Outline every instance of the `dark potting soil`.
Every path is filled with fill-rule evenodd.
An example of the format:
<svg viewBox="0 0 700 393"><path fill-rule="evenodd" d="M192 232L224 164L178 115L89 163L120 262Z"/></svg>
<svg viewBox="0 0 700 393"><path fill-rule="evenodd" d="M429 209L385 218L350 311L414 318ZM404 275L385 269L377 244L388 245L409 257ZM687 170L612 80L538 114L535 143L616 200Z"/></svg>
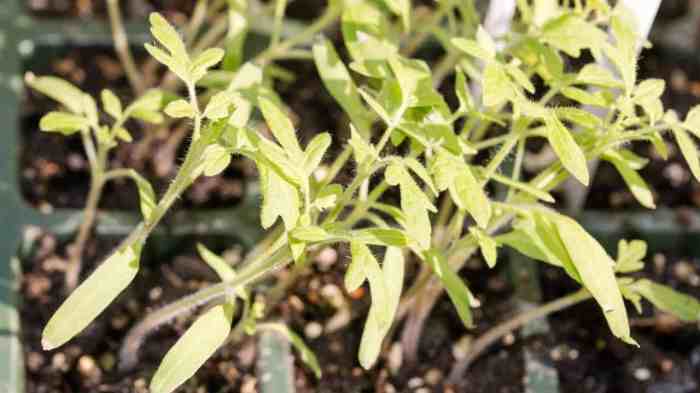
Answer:
<svg viewBox="0 0 700 393"><path fill-rule="evenodd" d="M22 304L20 308L28 393L93 391L114 392L146 392L148 382L163 355L191 323L191 317L183 317L161 327L148 337L140 349L138 369L124 373L117 369L119 347L129 328L150 311L216 281L216 277L197 256L195 249L196 239L146 247L142 259L142 266L136 279L97 320L78 336L57 350L45 352L40 347L41 332L47 320L63 300L64 245L51 235L43 234L37 237L33 253L24 260L21 287ZM435 392L444 391L443 381L455 360L459 341L466 336L480 333L513 311L509 301L512 291L499 269L487 269L482 261L474 260L464 271L463 277L472 283L472 289L483 305L474 311L478 329L474 333L466 331L446 296L433 309L420 343L417 364L408 364L389 349L399 343L387 345L377 365L371 371L364 371L357 362L357 350L369 303L367 287L349 294L342 287L347 250L341 248L312 267L312 273L301 277L271 313L273 318L281 319L302 336L318 357L324 374L320 382L296 358L294 376L297 392L413 392L420 388ZM180 391L186 392L255 392L256 340L247 336L244 340L223 346ZM522 343L517 340L487 353L465 374L462 385L452 388L454 392L476 393L481 392L522 393ZM311 333L318 324L325 326L337 312L327 294L337 294L350 305L350 319L336 330L319 335ZM85 275L117 244L117 239L90 240L86 253ZM228 247L231 254L238 253L226 239L208 239L207 245L217 252ZM160 256L156 257L149 247L158 248ZM262 285L257 292L264 294Z"/></svg>

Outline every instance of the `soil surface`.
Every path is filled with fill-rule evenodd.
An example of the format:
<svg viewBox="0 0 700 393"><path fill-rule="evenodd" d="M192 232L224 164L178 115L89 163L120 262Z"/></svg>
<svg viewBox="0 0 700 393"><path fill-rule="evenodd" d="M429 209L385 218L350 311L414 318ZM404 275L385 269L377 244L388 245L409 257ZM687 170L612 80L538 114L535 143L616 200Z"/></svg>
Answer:
<svg viewBox="0 0 700 393"><path fill-rule="evenodd" d="M51 234L36 235L34 251L24 259L20 309L26 366L28 393L91 391L110 392L145 392L151 376L165 352L191 323L191 318L183 317L161 327L148 337L140 349L138 368L135 372L122 372L117 369L119 348L126 333L145 314L215 281L215 275L196 254L195 243L204 239L192 238L168 243L156 238L144 250L141 269L136 279L99 318L78 336L56 351L44 352L40 346L41 332L47 320L63 300L64 245ZM322 367L323 377L319 382L296 358L294 377L298 392L387 392L444 391L443 381L455 360L464 350L464 342L515 311L510 300L512 291L501 269L489 269L480 259L473 259L462 273L483 306L474 311L478 330L469 332L463 327L451 303L445 296L433 310L420 346L418 364L407 364L397 355L398 343L389 344L375 368L365 372L356 360L360 336L369 304L368 287L347 294L342 285L348 250L341 247L322 251L310 271L294 284L286 298L272 309L270 318L282 320L303 337L317 356ZM256 340L246 336L243 340L223 346L180 391L191 392L254 392L256 385ZM512 339L500 348L495 348L480 359L465 376L462 386L454 387L452 391L469 393L486 392L516 393L522 391L523 364L522 357L523 343ZM87 250L85 274L89 274L99 260L117 244L118 239L90 241ZM235 260L240 258L240 250L231 246L230 239L219 238L205 241L210 248ZM339 313L338 301L346 304L349 314ZM414 272L408 271L407 286Z"/></svg>

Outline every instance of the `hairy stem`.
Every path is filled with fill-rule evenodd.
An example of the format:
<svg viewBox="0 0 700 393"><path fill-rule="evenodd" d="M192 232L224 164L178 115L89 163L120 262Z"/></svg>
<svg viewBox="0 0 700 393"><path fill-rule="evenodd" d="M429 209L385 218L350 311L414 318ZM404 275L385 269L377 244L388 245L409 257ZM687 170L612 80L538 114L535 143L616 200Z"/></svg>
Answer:
<svg viewBox="0 0 700 393"><path fill-rule="evenodd" d="M449 384L457 384L461 379L464 373L475 360L492 345L506 335L523 326L537 319L542 318L591 298L591 294L585 288L575 292L518 315L491 328L472 343L466 356L458 361L453 367L447 380Z"/></svg>

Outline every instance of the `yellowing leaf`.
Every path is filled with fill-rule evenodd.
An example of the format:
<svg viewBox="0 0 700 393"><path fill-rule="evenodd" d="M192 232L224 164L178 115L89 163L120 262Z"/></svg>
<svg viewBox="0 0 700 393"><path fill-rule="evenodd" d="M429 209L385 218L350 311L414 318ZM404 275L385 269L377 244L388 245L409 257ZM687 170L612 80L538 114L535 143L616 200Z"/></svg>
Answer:
<svg viewBox="0 0 700 393"><path fill-rule="evenodd" d="M83 108L84 100L84 93L72 84L60 78L49 76L38 77L33 74L29 73L25 75L25 80L29 86L63 105L69 110L75 114L81 114L85 113Z"/></svg>
<svg viewBox="0 0 700 393"><path fill-rule="evenodd" d="M306 150L304 153L304 161L303 166L306 173L310 175L319 165L332 141L329 133L322 133L315 136L307 146Z"/></svg>
<svg viewBox="0 0 700 393"><path fill-rule="evenodd" d="M228 117L230 108L234 97L233 94L227 91L223 91L216 94L211 98L206 107L203 114L204 117L214 120L220 119Z"/></svg>
<svg viewBox="0 0 700 393"><path fill-rule="evenodd" d="M113 253L83 282L74 290L53 315L45 327L42 334L42 347L46 350L51 350L62 345L85 328L129 285L138 272L139 264L140 246L128 246Z"/></svg>
<svg viewBox="0 0 700 393"><path fill-rule="evenodd" d="M614 335L627 343L637 345L630 335L630 329L626 309L617 282L614 269L615 263L605 251L602 246L575 221L565 216L557 215L552 219L564 244L569 255L579 274L583 285L592 295L600 306L611 330Z"/></svg>
<svg viewBox="0 0 700 393"><path fill-rule="evenodd" d="M170 349L161 362L149 385L151 393L170 393L187 380L206 362L226 340L230 332L233 315L233 304L226 303L213 307L197 319Z"/></svg>
<svg viewBox="0 0 700 393"><path fill-rule="evenodd" d="M700 182L700 160L698 156L698 149L696 144L684 129L677 127L673 127L672 131L680 148L681 152L685 159L694 177Z"/></svg>
<svg viewBox="0 0 700 393"><path fill-rule="evenodd" d="M629 164L621 155L616 152L609 152L604 155L605 159L612 163L623 178L629 189L642 206L652 209L654 209L655 205L652 192L647 184L644 180Z"/></svg>
<svg viewBox="0 0 700 393"><path fill-rule="evenodd" d="M295 227L299 216L299 211L301 204L298 191L293 185L289 183L281 177L273 170L263 165L259 165L263 202L261 210L261 225L266 229L272 226L278 217L282 217L286 228L289 230Z"/></svg>
<svg viewBox="0 0 700 393"><path fill-rule="evenodd" d="M588 185L589 181L589 175L585 155L569 132L559 120L556 116L552 115L545 118L545 123L547 130L548 139L552 147L566 169L578 180L584 185Z"/></svg>
<svg viewBox="0 0 700 393"><path fill-rule="evenodd" d="M271 131L277 140L292 160L303 160L303 152L300 146L292 123L282 110L278 104L268 97L260 96L258 99L259 106L266 121Z"/></svg>
<svg viewBox="0 0 700 393"><path fill-rule="evenodd" d="M103 89L101 93L101 97L103 109L114 119L121 119L123 111L122 105L119 99L111 90L107 89Z"/></svg>
<svg viewBox="0 0 700 393"><path fill-rule="evenodd" d="M187 101L183 99L179 99L169 103L164 109L164 112L169 116L175 118L193 118L195 114L194 109L191 104Z"/></svg>

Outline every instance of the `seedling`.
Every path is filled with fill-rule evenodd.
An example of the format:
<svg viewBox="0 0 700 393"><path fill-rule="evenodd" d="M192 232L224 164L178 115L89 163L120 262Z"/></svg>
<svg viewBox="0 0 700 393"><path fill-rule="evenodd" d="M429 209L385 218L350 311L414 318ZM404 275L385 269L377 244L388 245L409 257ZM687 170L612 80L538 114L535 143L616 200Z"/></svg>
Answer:
<svg viewBox="0 0 700 393"><path fill-rule="evenodd" d="M700 302L632 273L642 270L647 245L638 240L620 242L616 261L573 219L554 210L551 190L571 176L587 186L591 180L586 161L599 158L612 162L642 207L654 208L653 194L638 172L647 162L627 148L630 143L650 142L663 158L668 154L664 135L673 134L694 176L700 179L700 164L693 135L700 137L700 107L693 108L683 120L662 105L663 80L637 78L637 37L625 10L602 1L518 2L518 18L511 32L494 38L482 28L472 2L440 2L426 20L416 23L410 2L402 0L331 2L321 16L298 34L281 38L286 1L276 1L270 46L247 63L241 61L247 26L252 22L244 1L228 2L228 34L221 47L192 48L160 14L149 16L155 43L146 45L147 52L179 79L186 96L165 102L164 115L192 124L191 142L181 167L166 192L157 199L149 184L132 170L106 170L103 159L119 138L129 141L122 122L129 117L160 122L161 94L152 91L124 110L111 93L102 93L103 110L115 120L111 127L101 126L93 99L66 83L51 77L28 77L29 85L57 100L68 112L50 112L41 121L43 131L82 134L93 175L93 196L106 180L123 175L136 179L142 202L143 222L58 308L43 332L43 347L48 350L66 343L101 313L138 273L140 252L149 235L182 192L199 176L214 176L226 168L234 154L253 160L259 170L262 196L260 220L268 235L253 249L237 272L221 258L201 246L201 256L223 280L151 313L132 330L122 350L122 361L132 365L144 336L159 325L203 305L207 308L165 356L151 383L152 392L170 392L191 376L227 339L269 328L283 332L301 352L302 359L320 376L318 364L299 338L282 324L263 322L278 292L253 298L252 285L283 266L301 272L321 246L348 242L352 257L345 273L345 288L351 292L367 282L372 299L358 352L360 365L370 369L377 359L384 339L397 319L405 317L415 298L430 296L428 282L440 281L466 328L472 328L474 297L457 271L478 249L490 267L497 265L499 248L510 247L534 259L563 269L582 289L496 326L474 342L469 355L452 369L453 383L480 352L507 333L528 322L591 298L597 302L614 337L635 346L624 299L641 311L641 298L687 322L700 320ZM329 133L318 134L303 147L285 106L274 90L275 60L312 58L326 88L347 115L350 133L344 149L327 168L323 163L334 136ZM527 141L542 139L558 158L530 178L523 175ZM446 53L435 67L411 55L432 33ZM349 59L344 62L331 41L316 34L338 20ZM410 289L403 291L405 264L416 261L425 267ZM438 88L452 71L457 105L450 106ZM354 176L348 184L335 182L339 170L352 164ZM258 112L272 134L268 138L255 127ZM399 191L397 205L381 197L389 188ZM594 62L606 57L615 69L611 72ZM502 165L513 155L511 171L502 172ZM487 190L496 185L506 190L498 196ZM276 289L283 291L291 282L281 282ZM94 217L93 201L86 209ZM604 108L604 115L587 108ZM609 25L612 39L602 30Z"/></svg>

